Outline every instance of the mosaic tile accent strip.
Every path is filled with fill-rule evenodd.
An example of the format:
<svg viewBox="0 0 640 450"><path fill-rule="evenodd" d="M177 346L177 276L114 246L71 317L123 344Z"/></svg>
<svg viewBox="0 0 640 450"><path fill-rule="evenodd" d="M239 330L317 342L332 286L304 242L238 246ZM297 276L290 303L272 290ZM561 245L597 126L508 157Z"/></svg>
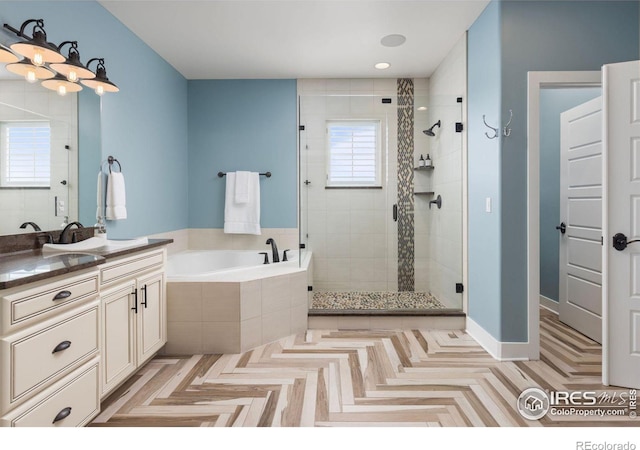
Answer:
<svg viewBox="0 0 640 450"><path fill-rule="evenodd" d="M413 168L414 158L414 87L412 79L397 79L398 108L398 171L397 175L398 183L398 273L398 291L413 291L415 287L414 248L414 182L413 178L414 174Z"/></svg>
<svg viewBox="0 0 640 450"><path fill-rule="evenodd" d="M314 292L311 309L327 310L404 310L447 309L434 296L429 293L421 292Z"/></svg>

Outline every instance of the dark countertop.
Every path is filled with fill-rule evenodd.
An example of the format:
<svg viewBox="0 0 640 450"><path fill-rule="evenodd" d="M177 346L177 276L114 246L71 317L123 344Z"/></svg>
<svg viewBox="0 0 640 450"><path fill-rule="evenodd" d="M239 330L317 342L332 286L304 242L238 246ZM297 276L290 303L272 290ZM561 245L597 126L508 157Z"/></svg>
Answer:
<svg viewBox="0 0 640 450"><path fill-rule="evenodd" d="M0 290L22 285L103 264L110 259L159 247L172 243L173 239L149 239L147 244L139 245L111 251L101 250L95 250L78 253L67 253L43 252L42 249L0 254Z"/></svg>

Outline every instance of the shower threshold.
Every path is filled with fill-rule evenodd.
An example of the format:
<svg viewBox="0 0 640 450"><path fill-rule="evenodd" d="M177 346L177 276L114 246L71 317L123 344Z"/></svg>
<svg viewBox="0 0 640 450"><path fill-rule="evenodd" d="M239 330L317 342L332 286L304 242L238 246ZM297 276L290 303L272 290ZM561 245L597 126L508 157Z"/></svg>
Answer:
<svg viewBox="0 0 640 450"><path fill-rule="evenodd" d="M460 309L447 308L432 295L425 292L328 292L314 292L311 306L309 310L309 316L332 316L336 315L343 316L465 316L464 312Z"/></svg>

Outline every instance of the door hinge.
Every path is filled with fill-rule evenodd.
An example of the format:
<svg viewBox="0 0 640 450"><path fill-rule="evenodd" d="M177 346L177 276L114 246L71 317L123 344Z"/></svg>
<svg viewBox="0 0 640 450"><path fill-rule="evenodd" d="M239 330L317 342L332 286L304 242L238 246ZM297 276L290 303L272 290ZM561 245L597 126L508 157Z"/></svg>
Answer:
<svg viewBox="0 0 640 450"><path fill-rule="evenodd" d="M305 125L299 125L299 129L300 131L304 131L305 129Z"/></svg>
<svg viewBox="0 0 640 450"><path fill-rule="evenodd" d="M601 244L603 247L604 243L604 238L605 237L601 236Z"/></svg>
<svg viewBox="0 0 640 450"><path fill-rule="evenodd" d="M456 293L463 293L464 289L464 287L462 283L456 283L455 287L456 291Z"/></svg>

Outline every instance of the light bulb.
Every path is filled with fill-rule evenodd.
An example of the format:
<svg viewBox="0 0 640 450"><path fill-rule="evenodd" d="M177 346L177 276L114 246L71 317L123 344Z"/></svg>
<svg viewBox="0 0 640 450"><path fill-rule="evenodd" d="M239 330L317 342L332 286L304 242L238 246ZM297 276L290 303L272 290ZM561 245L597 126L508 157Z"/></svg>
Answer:
<svg viewBox="0 0 640 450"><path fill-rule="evenodd" d="M68 81L73 82L77 82L78 80L78 75L76 71L75 70L71 70L67 76Z"/></svg>
<svg viewBox="0 0 640 450"><path fill-rule="evenodd" d="M44 58L43 54L39 51L36 51L33 56L32 60L31 60L34 65L40 67L44 65Z"/></svg>
<svg viewBox="0 0 640 450"><path fill-rule="evenodd" d="M98 85L95 89L96 94L100 96L102 96L104 93L104 87L102 85Z"/></svg>
<svg viewBox="0 0 640 450"><path fill-rule="evenodd" d="M28 70L25 76L26 81L30 83L34 83L38 80L37 79L35 71L31 70Z"/></svg>
<svg viewBox="0 0 640 450"><path fill-rule="evenodd" d="M67 88L63 84L59 84L57 88L57 93L61 96L62 96L66 95L67 91Z"/></svg>

